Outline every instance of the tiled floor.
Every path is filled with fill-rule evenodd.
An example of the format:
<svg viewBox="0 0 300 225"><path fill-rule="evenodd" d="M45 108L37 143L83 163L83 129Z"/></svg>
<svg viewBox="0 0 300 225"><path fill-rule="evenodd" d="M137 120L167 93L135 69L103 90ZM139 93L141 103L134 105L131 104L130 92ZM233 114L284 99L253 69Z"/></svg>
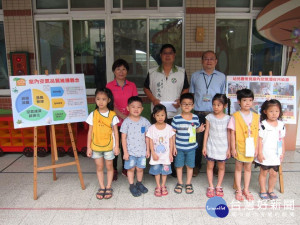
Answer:
<svg viewBox="0 0 300 225"><path fill-rule="evenodd" d="M86 224L90 225L95 224L181 224L248 224L300 224L300 150L287 152L283 165L285 194L279 193L279 182L275 188L280 200L262 203L257 194L259 190L258 179L258 168L253 169L250 191L254 194L255 200L253 204L243 203L237 203L234 199L234 192L232 188L234 167L234 160L229 160L226 165L226 173L223 184L225 194L224 198L229 209L229 215L225 218L213 218L205 210L207 199L205 193L207 185L206 175L203 167L199 176L193 179L195 193L191 195L183 193L179 195L174 193L173 189L176 183L176 179L168 176L167 185L170 195L159 198L153 195L155 184L154 178L146 172L144 179L144 185L149 188L149 193L137 198L131 196L128 187L128 183L124 176L119 175L119 180L113 183L114 195L111 200L97 200L95 196L98 186L93 159L79 157L86 189L82 191L75 166L66 167L57 169L57 181L52 180L51 170L38 173L38 200L33 200L33 158L28 158L20 154L6 154L0 158L0 225L25 224L35 225L54 224L58 225L73 224ZM38 167L50 165L52 159L48 156L44 158L38 158ZM70 162L74 159L67 156L58 159L57 163Z"/></svg>

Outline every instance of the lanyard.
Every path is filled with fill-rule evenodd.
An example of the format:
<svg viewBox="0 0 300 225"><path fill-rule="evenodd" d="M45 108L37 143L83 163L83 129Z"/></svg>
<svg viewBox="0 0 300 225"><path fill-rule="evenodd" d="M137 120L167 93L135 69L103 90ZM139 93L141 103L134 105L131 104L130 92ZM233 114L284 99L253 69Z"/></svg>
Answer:
<svg viewBox="0 0 300 225"><path fill-rule="evenodd" d="M241 111L239 111L244 121L248 128L248 137L251 137L251 132L252 134L251 130L251 126L252 122L251 123L247 124L245 118L245 117ZM250 112L252 118L253 118L253 115L251 111ZM250 120L252 121L252 119Z"/></svg>
<svg viewBox="0 0 300 225"><path fill-rule="evenodd" d="M203 72L203 77L205 81L206 89L206 93L208 93L208 89L210 85L213 78L214 73L213 73L211 78L207 86L207 82L204 74Z"/></svg>
<svg viewBox="0 0 300 225"><path fill-rule="evenodd" d="M279 141L282 141L281 129L280 131L279 129Z"/></svg>

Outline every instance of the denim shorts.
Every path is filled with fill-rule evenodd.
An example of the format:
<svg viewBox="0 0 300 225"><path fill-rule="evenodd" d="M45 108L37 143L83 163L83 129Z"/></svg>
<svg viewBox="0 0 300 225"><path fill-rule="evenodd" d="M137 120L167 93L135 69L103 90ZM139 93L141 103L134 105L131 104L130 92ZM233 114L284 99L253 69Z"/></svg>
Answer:
<svg viewBox="0 0 300 225"><path fill-rule="evenodd" d="M211 161L224 162L228 161L226 160L228 159L222 160L216 160L218 159L211 158L207 156L206 157L205 156L206 160Z"/></svg>
<svg viewBox="0 0 300 225"><path fill-rule="evenodd" d="M151 165L150 167L149 174L154 175L160 175L158 174L164 175L168 175L172 173L171 165L168 165L159 164L155 165Z"/></svg>
<svg viewBox="0 0 300 225"><path fill-rule="evenodd" d="M188 151L183 151L179 150L178 149L177 154L175 158L175 161L174 165L176 168L185 166L185 165L191 168L194 168L195 166L195 155L196 149Z"/></svg>
<svg viewBox="0 0 300 225"><path fill-rule="evenodd" d="M129 169L136 167L143 169L146 168L146 157L144 156L141 157L129 156L129 160L125 160L124 163L124 168L128 170Z"/></svg>
<svg viewBox="0 0 300 225"><path fill-rule="evenodd" d="M97 159L104 157L105 160L113 160L115 157L113 149L112 151L107 151L103 152L97 151L92 151L92 157L90 158Z"/></svg>

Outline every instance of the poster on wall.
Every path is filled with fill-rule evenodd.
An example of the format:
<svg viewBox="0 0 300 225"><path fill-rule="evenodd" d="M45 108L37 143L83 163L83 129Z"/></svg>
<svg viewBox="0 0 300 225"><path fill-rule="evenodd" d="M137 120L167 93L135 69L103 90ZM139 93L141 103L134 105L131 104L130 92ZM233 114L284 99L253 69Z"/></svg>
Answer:
<svg viewBox="0 0 300 225"><path fill-rule="evenodd" d="M276 99L280 101L282 106L283 114L282 120L287 124L296 124L296 117L297 119L296 110L296 76L232 76L227 76L227 84L226 93L228 97L231 100L230 111L231 114L240 109L236 96L236 92L241 89L247 88L252 90L255 96L253 105L252 110L259 114L260 108L264 101L271 99Z"/></svg>
<svg viewBox="0 0 300 225"><path fill-rule="evenodd" d="M50 125L80 122L85 121L88 115L88 110L87 106L85 82L83 74L62 74L58 75L41 75L19 76L10 76L10 85L12 105L14 128L20 128Z"/></svg>

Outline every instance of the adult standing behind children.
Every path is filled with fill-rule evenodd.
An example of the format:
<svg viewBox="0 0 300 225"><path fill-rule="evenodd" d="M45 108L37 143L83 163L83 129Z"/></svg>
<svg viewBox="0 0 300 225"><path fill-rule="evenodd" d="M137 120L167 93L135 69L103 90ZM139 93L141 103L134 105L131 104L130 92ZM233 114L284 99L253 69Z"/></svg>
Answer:
<svg viewBox="0 0 300 225"><path fill-rule="evenodd" d="M165 102L177 102L173 106L178 110L174 111L167 111L168 117L168 123L170 124L174 116L180 113L180 104L179 100L181 94L188 92L189 85L185 69L174 65L176 53L176 50L174 46L170 44L166 44L161 47L160 51L160 55L162 62L160 66L150 69L148 73L147 77L144 83L144 91L147 96L150 100L152 104L151 109L156 105Z"/></svg>
<svg viewBox="0 0 300 225"><path fill-rule="evenodd" d="M125 164L124 165L125 169L127 169L127 175L130 187L129 188L131 194L135 197L141 196L141 193L147 193L148 189L142 184L143 175L143 171L146 166L146 156L148 159L150 155L150 151L146 145L146 133L151 125L149 121L145 118L141 116L142 110L143 112L142 99L137 96L133 96L128 99L128 104L127 109L129 113L128 117L124 121L122 125L120 130L122 134L122 143L123 147ZM135 186L134 182L134 173L136 169L136 175L137 181Z"/></svg>
<svg viewBox="0 0 300 225"><path fill-rule="evenodd" d="M114 62L112 66L112 70L116 78L105 86L112 91L114 98L114 110L116 113L120 122L118 124L119 131L124 119L128 116L129 113L127 109L127 102L130 97L138 95L137 89L134 83L127 80L126 79L127 74L129 70L129 66L127 62L123 59L119 59ZM113 180L117 180L118 176L117 167L118 156L115 156L113 163L114 171L114 175ZM123 156L124 154L120 143L121 156L122 158L122 174L127 176L127 172L124 168L124 163ZM120 137L120 131L119 134Z"/></svg>
<svg viewBox="0 0 300 225"><path fill-rule="evenodd" d="M195 102L194 112L199 118L200 124L205 123L205 118L209 113L213 112L212 103L212 99L217 93L224 94L225 90L226 79L224 74L214 69L217 63L217 57L214 51L205 51L202 56L202 61L203 69L196 72L192 74L191 80L191 84L189 92L194 94ZM203 132L197 134L198 149L196 150L195 167L193 172L193 176L197 176L201 167L203 140L204 135Z"/></svg>
<svg viewBox="0 0 300 225"><path fill-rule="evenodd" d="M179 67L174 64L176 54L176 50L174 46L170 44L164 44L160 50L160 55L162 62L160 66L150 69L148 73L147 77L144 83L144 91L147 96L151 102L151 109L158 104L163 104L163 102L175 102L174 106L176 110L171 111L167 111L168 118L166 123L171 124L172 118L176 115L180 113L180 104L179 100L181 94L188 92L189 86L187 75L184 68ZM176 177L176 173L172 162L172 176Z"/></svg>

